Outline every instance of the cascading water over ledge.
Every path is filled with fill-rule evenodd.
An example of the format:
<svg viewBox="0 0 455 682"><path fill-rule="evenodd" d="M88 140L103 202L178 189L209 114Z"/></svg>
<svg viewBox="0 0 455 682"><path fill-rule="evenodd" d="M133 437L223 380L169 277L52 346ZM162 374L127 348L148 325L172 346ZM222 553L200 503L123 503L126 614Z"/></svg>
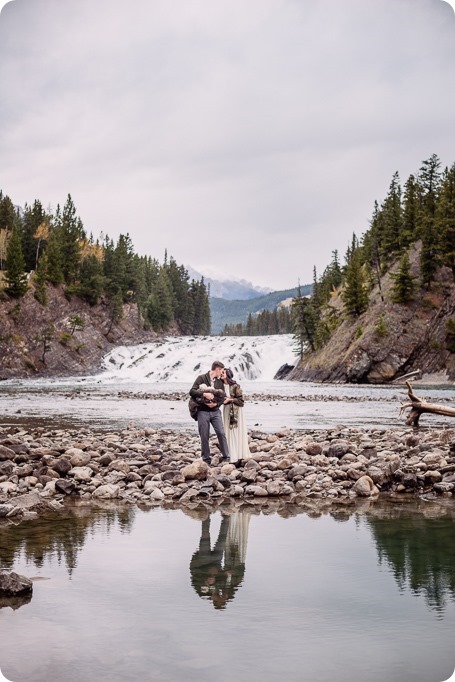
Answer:
<svg viewBox="0 0 455 682"><path fill-rule="evenodd" d="M103 359L104 371L97 377L102 380L121 380L139 382L191 382L197 374L208 371L213 360L220 360L232 369L237 380L256 380L267 381L272 379L283 364L295 365L297 357L293 351L293 335L275 335L273 336L241 337L218 337L214 336L196 337L169 337L162 341L131 346L121 346L114 349Z"/></svg>

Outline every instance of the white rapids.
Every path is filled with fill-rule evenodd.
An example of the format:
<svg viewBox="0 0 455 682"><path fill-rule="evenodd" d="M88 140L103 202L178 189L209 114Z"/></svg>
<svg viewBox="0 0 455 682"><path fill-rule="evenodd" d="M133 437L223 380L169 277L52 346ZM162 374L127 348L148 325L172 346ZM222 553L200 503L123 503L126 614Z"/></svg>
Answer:
<svg viewBox="0 0 455 682"><path fill-rule="evenodd" d="M118 346L103 358L103 369L97 378L102 381L123 380L137 383L146 382L192 382L196 374L208 371L213 360L219 360L232 369L236 380L271 381L279 369L283 364L296 365L296 355L293 349L294 344L292 335L275 335L273 336L239 337L202 336L198 337L169 337L162 341L142 344L134 346Z"/></svg>

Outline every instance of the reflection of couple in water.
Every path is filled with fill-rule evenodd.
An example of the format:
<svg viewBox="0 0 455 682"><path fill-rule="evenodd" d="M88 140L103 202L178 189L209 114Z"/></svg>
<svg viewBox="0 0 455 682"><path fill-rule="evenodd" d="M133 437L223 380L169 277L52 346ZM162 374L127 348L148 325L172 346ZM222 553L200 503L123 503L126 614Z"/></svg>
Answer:
<svg viewBox="0 0 455 682"><path fill-rule="evenodd" d="M190 563L191 581L195 590L200 596L211 600L215 608L222 609L226 607L228 601L232 600L244 577L246 552L250 514L246 512L237 511L229 516L222 516L218 537L213 548L211 547L210 528L210 516L202 521L201 536L198 549L194 553Z"/></svg>

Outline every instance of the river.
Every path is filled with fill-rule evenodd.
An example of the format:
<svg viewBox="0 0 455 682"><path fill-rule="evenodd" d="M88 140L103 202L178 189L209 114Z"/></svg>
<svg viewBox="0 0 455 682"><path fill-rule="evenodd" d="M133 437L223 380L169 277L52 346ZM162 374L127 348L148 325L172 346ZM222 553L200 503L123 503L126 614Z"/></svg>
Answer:
<svg viewBox="0 0 455 682"><path fill-rule="evenodd" d="M449 678L455 667L453 636L455 625L455 553L454 508L446 502L394 505L364 502L357 507L292 508L264 513L251 504L224 517L203 510L169 511L154 509L77 507L66 517L35 520L0 532L0 563L35 579L32 599L14 608L0 608L0 668L7 679L16 682L192 682L250 682L253 678L265 682L315 680L319 682L439 682Z"/></svg>
<svg viewBox="0 0 455 682"><path fill-rule="evenodd" d="M199 502L183 510L74 502L65 513L0 527L0 566L34 578L33 597L14 604L0 601L0 670L11 682L159 682L249 682L253 679L330 682L441 682L454 672L453 634L455 623L455 507L452 499L420 500L404 496L401 502L381 500L341 504L310 502L298 507L276 501L268 504L248 503L214 510ZM0 426L8 430L40 424L50 427L118 429L129 424L178 430L197 429L187 410L187 393L196 374L208 369L211 359L218 358L233 366L246 394L248 427L272 432L282 427L305 430L330 428L340 423L361 428L404 428L404 417L399 415L404 389L400 386L346 386L273 381L275 371L293 358L291 338L248 340L243 348L234 340L207 340L166 341L162 344L114 349L97 375L48 380L6 381L0 384ZM415 385L413 390L433 402L453 400L453 387ZM450 426L450 419L424 415L421 428Z"/></svg>
<svg viewBox="0 0 455 682"><path fill-rule="evenodd" d="M132 423L140 427L180 429L195 428L187 409L188 392L196 375L209 370L212 359L220 359L232 368L245 393L247 403L245 408L248 425L267 432L272 432L284 427L295 429L325 429L340 424L362 428L402 428L406 418L399 413L406 389L401 385L386 386L360 385L333 385L302 382L279 381L272 379L282 364L295 364L292 336L286 335L263 337L190 337L170 338L162 342L115 349L104 358L101 369L97 374L84 377L7 381L0 383L0 412L4 424L58 425L63 428L87 426L104 429L125 427ZM417 381L414 388L420 397L434 402L452 400L455 394L453 386L427 385L420 387ZM450 425L450 417L424 416L421 420L422 427Z"/></svg>

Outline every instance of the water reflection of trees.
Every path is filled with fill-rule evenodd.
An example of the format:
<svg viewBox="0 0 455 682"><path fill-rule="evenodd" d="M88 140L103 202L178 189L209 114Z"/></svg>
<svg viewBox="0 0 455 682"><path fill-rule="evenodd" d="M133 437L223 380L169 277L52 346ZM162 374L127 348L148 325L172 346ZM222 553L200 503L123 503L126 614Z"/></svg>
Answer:
<svg viewBox="0 0 455 682"><path fill-rule="evenodd" d="M436 611L442 612L448 601L455 601L455 536L454 532L455 508L453 500L441 498L432 500L412 499L406 501L401 500L354 500L345 504L318 503L309 501L302 506L291 505L288 509L281 511L281 515L290 516L303 512L315 519L323 515L329 515L338 522L347 521L354 515L356 522L361 523L363 519L371 530L376 547L380 564L386 562L393 574L401 591L408 587L416 594L424 596L428 606Z"/></svg>
<svg viewBox="0 0 455 682"><path fill-rule="evenodd" d="M365 519L373 534L380 563L387 562L401 590L407 587L417 594L423 595L430 608L442 612L448 600L455 601L455 543L453 517L446 515L433 518L402 511L392 517L383 518L369 514Z"/></svg>
<svg viewBox="0 0 455 682"><path fill-rule="evenodd" d="M337 523L349 521L353 516L357 524L365 523L371 531L380 563L389 566L401 590L410 589L416 594L423 595L431 609L442 612L448 600L455 601L455 538L454 534L455 506L452 499L427 501L413 499L406 503L392 504L386 500L354 500L337 504L327 500L311 500L307 498L292 505L281 499L246 504L236 502L220 505L197 504L183 511L201 521L201 535L206 539L207 528L202 527L202 522L215 512L220 511L231 520L223 525L219 545L223 552L223 562L219 567L209 566L211 572L217 568L218 576L214 581L221 596L219 608L223 608L243 582L249 521L252 516L277 514L283 518L289 518L304 514L312 518L329 516ZM0 568L13 568L20 558L34 564L38 568L42 567L47 559L57 558L59 564L64 563L70 575L76 566L79 554L89 536L107 535L113 530L130 533L136 513L136 507L97 503L96 507L91 505L74 507L63 514L59 513L18 524L0 525ZM201 596L210 597L214 589L205 590L205 575L192 576L193 586Z"/></svg>
<svg viewBox="0 0 455 682"><path fill-rule="evenodd" d="M324 516L329 516L338 523L354 519L357 524L365 523L371 530L380 564L386 562L393 574L401 591L408 587L416 594L424 596L428 606L436 611L442 612L448 601L455 601L455 538L454 534L455 506L452 500L444 499L427 500L411 499L407 502L369 499L349 500L338 503L328 500L312 500L308 498L297 503L290 504L278 499L266 503L234 504L235 513L262 514L268 515L277 514L285 519L303 514L315 519ZM192 513L202 513L205 505L196 505ZM197 590L193 577L193 587ZM238 586L243 579L242 573ZM206 597L211 594L206 590Z"/></svg>
<svg viewBox="0 0 455 682"><path fill-rule="evenodd" d="M121 532L130 532L133 523L135 512L133 507L114 507L110 506L94 508L87 506L73 508L64 513L52 514L22 523L0 526L0 567L5 568L13 568L19 557L34 564L38 568L42 568L47 558L56 557L59 564L64 563L70 575L76 567L78 556L86 541L87 537L101 531L107 535L115 528L119 528Z"/></svg>

